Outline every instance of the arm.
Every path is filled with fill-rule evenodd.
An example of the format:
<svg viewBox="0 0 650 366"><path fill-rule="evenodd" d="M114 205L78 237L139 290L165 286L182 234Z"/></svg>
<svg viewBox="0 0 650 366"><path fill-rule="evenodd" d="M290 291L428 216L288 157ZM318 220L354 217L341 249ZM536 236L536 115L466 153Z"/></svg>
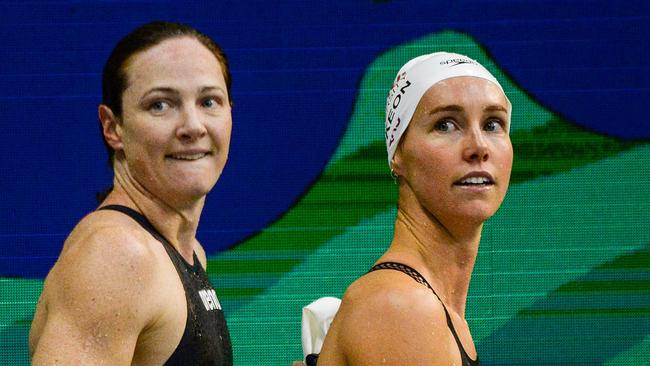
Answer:
<svg viewBox="0 0 650 366"><path fill-rule="evenodd" d="M318 362L318 366L337 365L376 365L380 364L395 365L449 365L454 363L457 351L448 331L443 309L430 290L397 273L386 271L369 274L354 282L346 292L340 309L327 336Z"/></svg>
<svg viewBox="0 0 650 366"><path fill-rule="evenodd" d="M31 335L33 358L32 365L71 364L91 364L130 365L140 332L149 324L152 314L152 290L154 262L150 253L136 235L117 228L105 228L96 230L79 240L72 239L48 276L34 321Z"/></svg>

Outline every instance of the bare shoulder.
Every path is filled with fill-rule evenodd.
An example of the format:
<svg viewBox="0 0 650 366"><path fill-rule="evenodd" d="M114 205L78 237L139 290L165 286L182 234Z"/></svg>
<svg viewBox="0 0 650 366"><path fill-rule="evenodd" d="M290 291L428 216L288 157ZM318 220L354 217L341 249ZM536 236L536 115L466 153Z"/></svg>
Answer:
<svg viewBox="0 0 650 366"><path fill-rule="evenodd" d="M327 355L329 347L335 349L336 357L344 357L345 364L354 365L395 364L424 365L450 365L452 358L448 358L449 338L444 311L441 304L429 289L397 271L376 271L361 277L350 286L345 293L341 307L330 330L332 338L329 334L323 349L323 355L326 361L331 355Z"/></svg>
<svg viewBox="0 0 650 366"><path fill-rule="evenodd" d="M156 253L152 244L156 240L149 234L140 228L139 224L127 216L117 212L107 211L99 211L86 216L75 228L66 241L60 256L49 276L54 284L60 278L76 282L89 282L104 289L129 277L129 282L119 285L120 293L132 286L136 288L146 285L147 281L151 280L153 271L158 263Z"/></svg>
<svg viewBox="0 0 650 366"><path fill-rule="evenodd" d="M403 329L405 325L419 325L414 329L419 329L421 325L437 325L441 322L446 328L446 320L442 306L430 289L420 284L401 272L384 270L373 272L359 278L347 289L342 303L343 315L353 322L366 321L372 319L381 319L381 322L375 322L378 329L384 328L388 329L397 328Z"/></svg>
<svg viewBox="0 0 650 366"><path fill-rule="evenodd" d="M66 241L60 257L46 278L44 289L36 311L30 335L30 345L34 354L34 364L60 356L62 360L94 363L103 360L118 364L125 360L130 362L138 336L156 315L156 299L160 297L155 292L156 275L160 262L147 234L130 218L117 212L99 211L91 214L80 221ZM75 353L75 360L66 358Z"/></svg>
<svg viewBox="0 0 650 366"><path fill-rule="evenodd" d="M137 245L147 242L152 238L150 234L143 230L139 223L121 212L109 210L93 211L83 218L75 227L64 244L62 255L68 250L74 248L80 249L79 243L83 247L88 247L88 242L101 244L95 249L112 248L119 248L121 243L125 241L124 249L128 249L136 251L143 248L143 245Z"/></svg>

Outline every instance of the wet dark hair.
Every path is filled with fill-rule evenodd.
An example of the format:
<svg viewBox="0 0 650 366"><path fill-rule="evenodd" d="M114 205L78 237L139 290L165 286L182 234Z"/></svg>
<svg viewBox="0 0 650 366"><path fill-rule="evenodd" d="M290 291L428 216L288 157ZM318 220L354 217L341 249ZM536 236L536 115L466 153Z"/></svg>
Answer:
<svg viewBox="0 0 650 366"><path fill-rule="evenodd" d="M185 24L171 22L155 21L143 25L132 31L119 41L112 51L104 67L102 77L102 103L110 109L118 120L122 118L122 96L127 87L128 82L125 68L129 60L135 55L159 44L166 40L181 37L190 37L195 39L207 48L213 54L220 64L227 89L228 99L232 105L231 90L231 77L227 58L224 52L218 44L208 36ZM108 155L108 164L112 168L114 157L114 151L104 138L102 127L100 122L100 130ZM102 201L112 188L97 194L98 200Z"/></svg>

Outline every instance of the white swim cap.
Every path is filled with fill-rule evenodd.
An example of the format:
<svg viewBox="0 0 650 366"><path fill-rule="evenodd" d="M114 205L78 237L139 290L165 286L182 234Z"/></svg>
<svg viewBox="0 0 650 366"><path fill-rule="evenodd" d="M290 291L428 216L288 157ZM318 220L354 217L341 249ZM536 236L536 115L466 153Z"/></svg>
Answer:
<svg viewBox="0 0 650 366"><path fill-rule="evenodd" d="M422 97L431 86L445 79L462 76L472 76L482 78L494 83L503 91L502 87L491 73L476 61L466 56L460 54L443 52L437 52L413 58L400 69L390 90L386 102L385 135L389 166L401 138L408 126L419 102Z"/></svg>

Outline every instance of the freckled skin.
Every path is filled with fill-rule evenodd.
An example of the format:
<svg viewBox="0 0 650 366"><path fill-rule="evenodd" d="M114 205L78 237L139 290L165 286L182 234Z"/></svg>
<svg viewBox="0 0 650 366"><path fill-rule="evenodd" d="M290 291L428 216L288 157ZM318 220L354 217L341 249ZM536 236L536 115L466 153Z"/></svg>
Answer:
<svg viewBox="0 0 650 366"><path fill-rule="evenodd" d="M413 194L418 203L425 206L426 211L441 220L455 220L445 225L451 229L469 220L475 225L483 222L494 214L502 202L508 187L512 167L513 153L508 131L510 121L509 103L497 86L483 79L468 77L456 77L439 82L423 96L396 154L393 167L407 187L405 194ZM494 186L486 190L469 190L453 183L472 171L486 171L494 178ZM464 107L464 111L442 112L431 115L430 111L444 105L458 105ZM493 131L486 131L490 119L503 121L504 125L495 127ZM483 109L492 105L505 107L506 111L484 113ZM435 124L447 120L449 131L440 131Z"/></svg>
<svg viewBox="0 0 650 366"><path fill-rule="evenodd" d="M214 55L198 41L189 37L176 37L131 56L126 71L128 86L123 95L123 115L118 119L104 104L98 108L105 139L115 151L114 189L101 205L124 205L142 213L191 265L195 251L202 266L206 266L205 252L195 236L206 195L216 183L227 160L231 127L231 108L221 67ZM47 277L33 320L29 339L32 365L162 365L176 349L185 328L187 307L183 285L163 246L130 217L115 211L94 211L81 220L66 240L59 258Z"/></svg>
<svg viewBox="0 0 650 366"><path fill-rule="evenodd" d="M461 365L460 352L446 323L443 304L447 309L464 348L472 359L477 355L465 315L466 298L479 244L483 222L493 215L502 203L509 184L513 155L512 147L508 133L511 113L510 103L497 86L483 79L472 77L454 77L435 84L423 96L391 163L393 169L399 177L399 200L393 240L390 247L376 263L392 261L402 263L414 268L430 283L442 301L438 300L431 291L403 273L390 270L375 271L361 277L347 289L340 308L329 330L318 362L319 366L339 365ZM472 185L460 184L464 177L477 175L492 177L489 184Z"/></svg>
<svg viewBox="0 0 650 366"><path fill-rule="evenodd" d="M172 41L153 48L132 60L127 68L131 81L123 96L123 119L129 123L117 124L117 131L123 142L117 144L116 154L124 154L132 179L147 190L152 195L177 206L203 198L214 186L224 167L228 154L231 129L231 111L220 66L212 54L204 48L198 50L211 62L195 62L188 58L183 47L179 47ZM169 158L174 154L186 151L210 151L210 155L196 161L186 161ZM194 39L184 38L175 43L199 44ZM157 92L155 88L170 88L179 94L162 91ZM213 100L215 106L208 107L202 104ZM214 87L217 89L200 92L203 87ZM163 57L167 62L158 62Z"/></svg>

